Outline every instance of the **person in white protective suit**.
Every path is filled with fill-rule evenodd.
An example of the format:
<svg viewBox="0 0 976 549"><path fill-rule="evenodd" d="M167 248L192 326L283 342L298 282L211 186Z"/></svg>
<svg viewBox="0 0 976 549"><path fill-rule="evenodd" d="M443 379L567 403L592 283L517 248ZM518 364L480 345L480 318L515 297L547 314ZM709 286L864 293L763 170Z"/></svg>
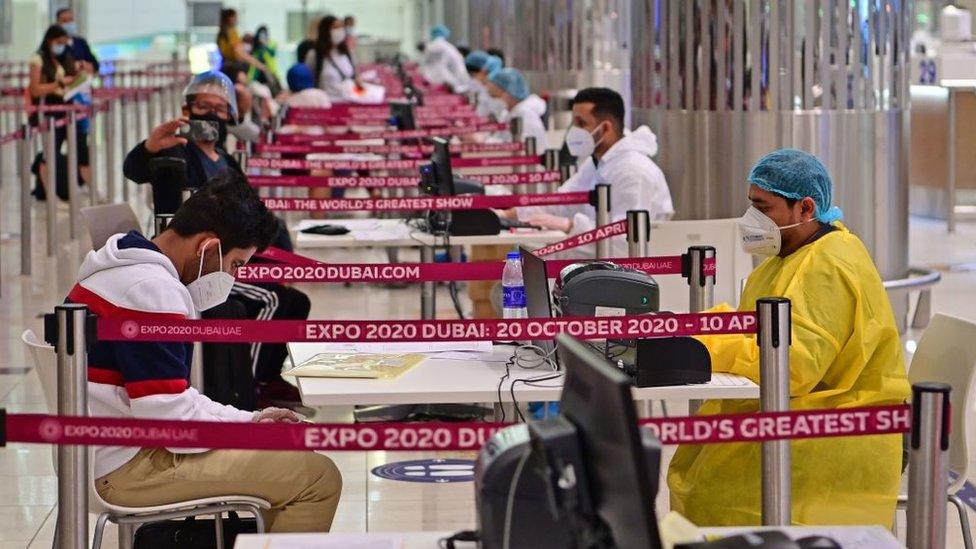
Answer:
<svg viewBox="0 0 976 549"><path fill-rule="evenodd" d="M514 119L522 119L521 140L530 137L535 138L537 154L541 154L547 147L547 132L543 118L547 109L547 104L542 98L531 92L521 72L513 68L503 68L492 73L488 79L487 89L491 97L504 104L507 109L496 118L501 122L509 122ZM505 131L493 133L489 141L511 141L511 132Z"/></svg>
<svg viewBox="0 0 976 549"><path fill-rule="evenodd" d="M648 210L651 221L670 219L674 212L671 196L664 174L652 159L658 149L656 136L646 125L630 132L624 131L624 105L622 97L615 91L605 88L588 88L578 92L573 101L573 123L566 137L566 145L579 164L579 170L558 188L558 192L579 192L592 190L599 183L611 184L611 222L625 220L627 210ZM596 214L594 206L584 205L521 207L515 210L518 219L546 229L560 230L573 235L596 229ZM563 258L594 258L596 245L590 244L563 252ZM626 236L621 235L612 238L611 251L613 257L626 256Z"/></svg>
<svg viewBox="0 0 976 549"><path fill-rule="evenodd" d="M499 100L492 98L488 92L487 85L490 76L502 68L502 62L500 58L480 50L475 50L468 54L465 59L466 69L470 77L470 81L466 92L476 97L475 104L476 114L483 117L491 115L499 116L506 110L506 106Z"/></svg>
<svg viewBox="0 0 976 549"><path fill-rule="evenodd" d="M456 92L464 91L467 87L470 79L465 64L464 56L448 39L451 33L445 25L435 25L430 32L430 40L425 46L420 66L421 73L427 81L433 84L445 84Z"/></svg>

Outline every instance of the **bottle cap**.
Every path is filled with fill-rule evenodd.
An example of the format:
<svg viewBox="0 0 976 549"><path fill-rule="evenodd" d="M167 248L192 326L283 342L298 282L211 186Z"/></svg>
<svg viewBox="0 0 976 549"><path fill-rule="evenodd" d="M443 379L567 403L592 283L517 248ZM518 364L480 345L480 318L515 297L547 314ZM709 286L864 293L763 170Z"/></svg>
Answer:
<svg viewBox="0 0 976 549"><path fill-rule="evenodd" d="M513 252L508 252L507 257L507 259L520 259L520 252L518 251L511 251Z"/></svg>

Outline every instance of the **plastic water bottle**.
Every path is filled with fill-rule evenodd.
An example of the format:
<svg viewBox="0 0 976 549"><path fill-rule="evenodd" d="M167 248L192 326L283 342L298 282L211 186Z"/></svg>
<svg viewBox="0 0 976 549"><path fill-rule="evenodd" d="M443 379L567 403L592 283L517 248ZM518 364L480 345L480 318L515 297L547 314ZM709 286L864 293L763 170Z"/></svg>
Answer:
<svg viewBox="0 0 976 549"><path fill-rule="evenodd" d="M502 276L503 296L503 319L516 319L527 318L526 300L520 255L518 251L508 252Z"/></svg>

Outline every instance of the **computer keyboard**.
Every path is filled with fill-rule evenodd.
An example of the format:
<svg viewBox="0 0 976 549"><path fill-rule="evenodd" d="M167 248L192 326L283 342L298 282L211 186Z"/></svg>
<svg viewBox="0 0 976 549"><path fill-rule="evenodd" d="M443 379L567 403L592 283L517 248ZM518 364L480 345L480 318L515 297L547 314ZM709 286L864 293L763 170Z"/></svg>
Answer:
<svg viewBox="0 0 976 549"><path fill-rule="evenodd" d="M499 220L502 229L532 229L541 230L541 227L527 223L522 221L505 218L500 218Z"/></svg>
<svg viewBox="0 0 976 549"><path fill-rule="evenodd" d="M750 384L750 382L747 378L727 373L716 373L712 372L711 385L726 386L732 387L737 386L746 386Z"/></svg>

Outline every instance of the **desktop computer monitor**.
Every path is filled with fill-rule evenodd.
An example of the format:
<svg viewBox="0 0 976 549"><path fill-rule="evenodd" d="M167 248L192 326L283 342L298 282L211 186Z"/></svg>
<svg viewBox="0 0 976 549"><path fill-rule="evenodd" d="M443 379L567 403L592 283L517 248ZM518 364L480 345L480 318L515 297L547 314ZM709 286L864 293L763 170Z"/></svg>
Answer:
<svg viewBox="0 0 976 549"><path fill-rule="evenodd" d="M644 548L659 549L661 544L654 507L659 473L660 445L649 431L639 429L631 390L633 383L632 379L579 341L562 333L556 340L566 373L564 387L560 401L560 415L553 419L528 423L534 456L541 463L548 488L562 519L572 525L574 539L593 542L582 546ZM574 479L567 477L566 464L573 464L583 469L572 471Z"/></svg>
<svg viewBox="0 0 976 549"><path fill-rule="evenodd" d="M413 104L407 101L390 101L390 114L396 126L400 130L415 130L416 127Z"/></svg>
<svg viewBox="0 0 976 549"><path fill-rule="evenodd" d="M421 184L420 182L421 191L425 194L437 196L452 196L456 195L448 142L445 138L436 137L432 139L434 151L431 155L431 163L420 166Z"/></svg>
<svg viewBox="0 0 976 549"><path fill-rule="evenodd" d="M552 318L551 300L545 261L523 247L519 247L526 301L527 314L529 318ZM551 340L532 340L532 345L541 349L545 357L549 357L552 364L559 365L555 352L555 343Z"/></svg>

